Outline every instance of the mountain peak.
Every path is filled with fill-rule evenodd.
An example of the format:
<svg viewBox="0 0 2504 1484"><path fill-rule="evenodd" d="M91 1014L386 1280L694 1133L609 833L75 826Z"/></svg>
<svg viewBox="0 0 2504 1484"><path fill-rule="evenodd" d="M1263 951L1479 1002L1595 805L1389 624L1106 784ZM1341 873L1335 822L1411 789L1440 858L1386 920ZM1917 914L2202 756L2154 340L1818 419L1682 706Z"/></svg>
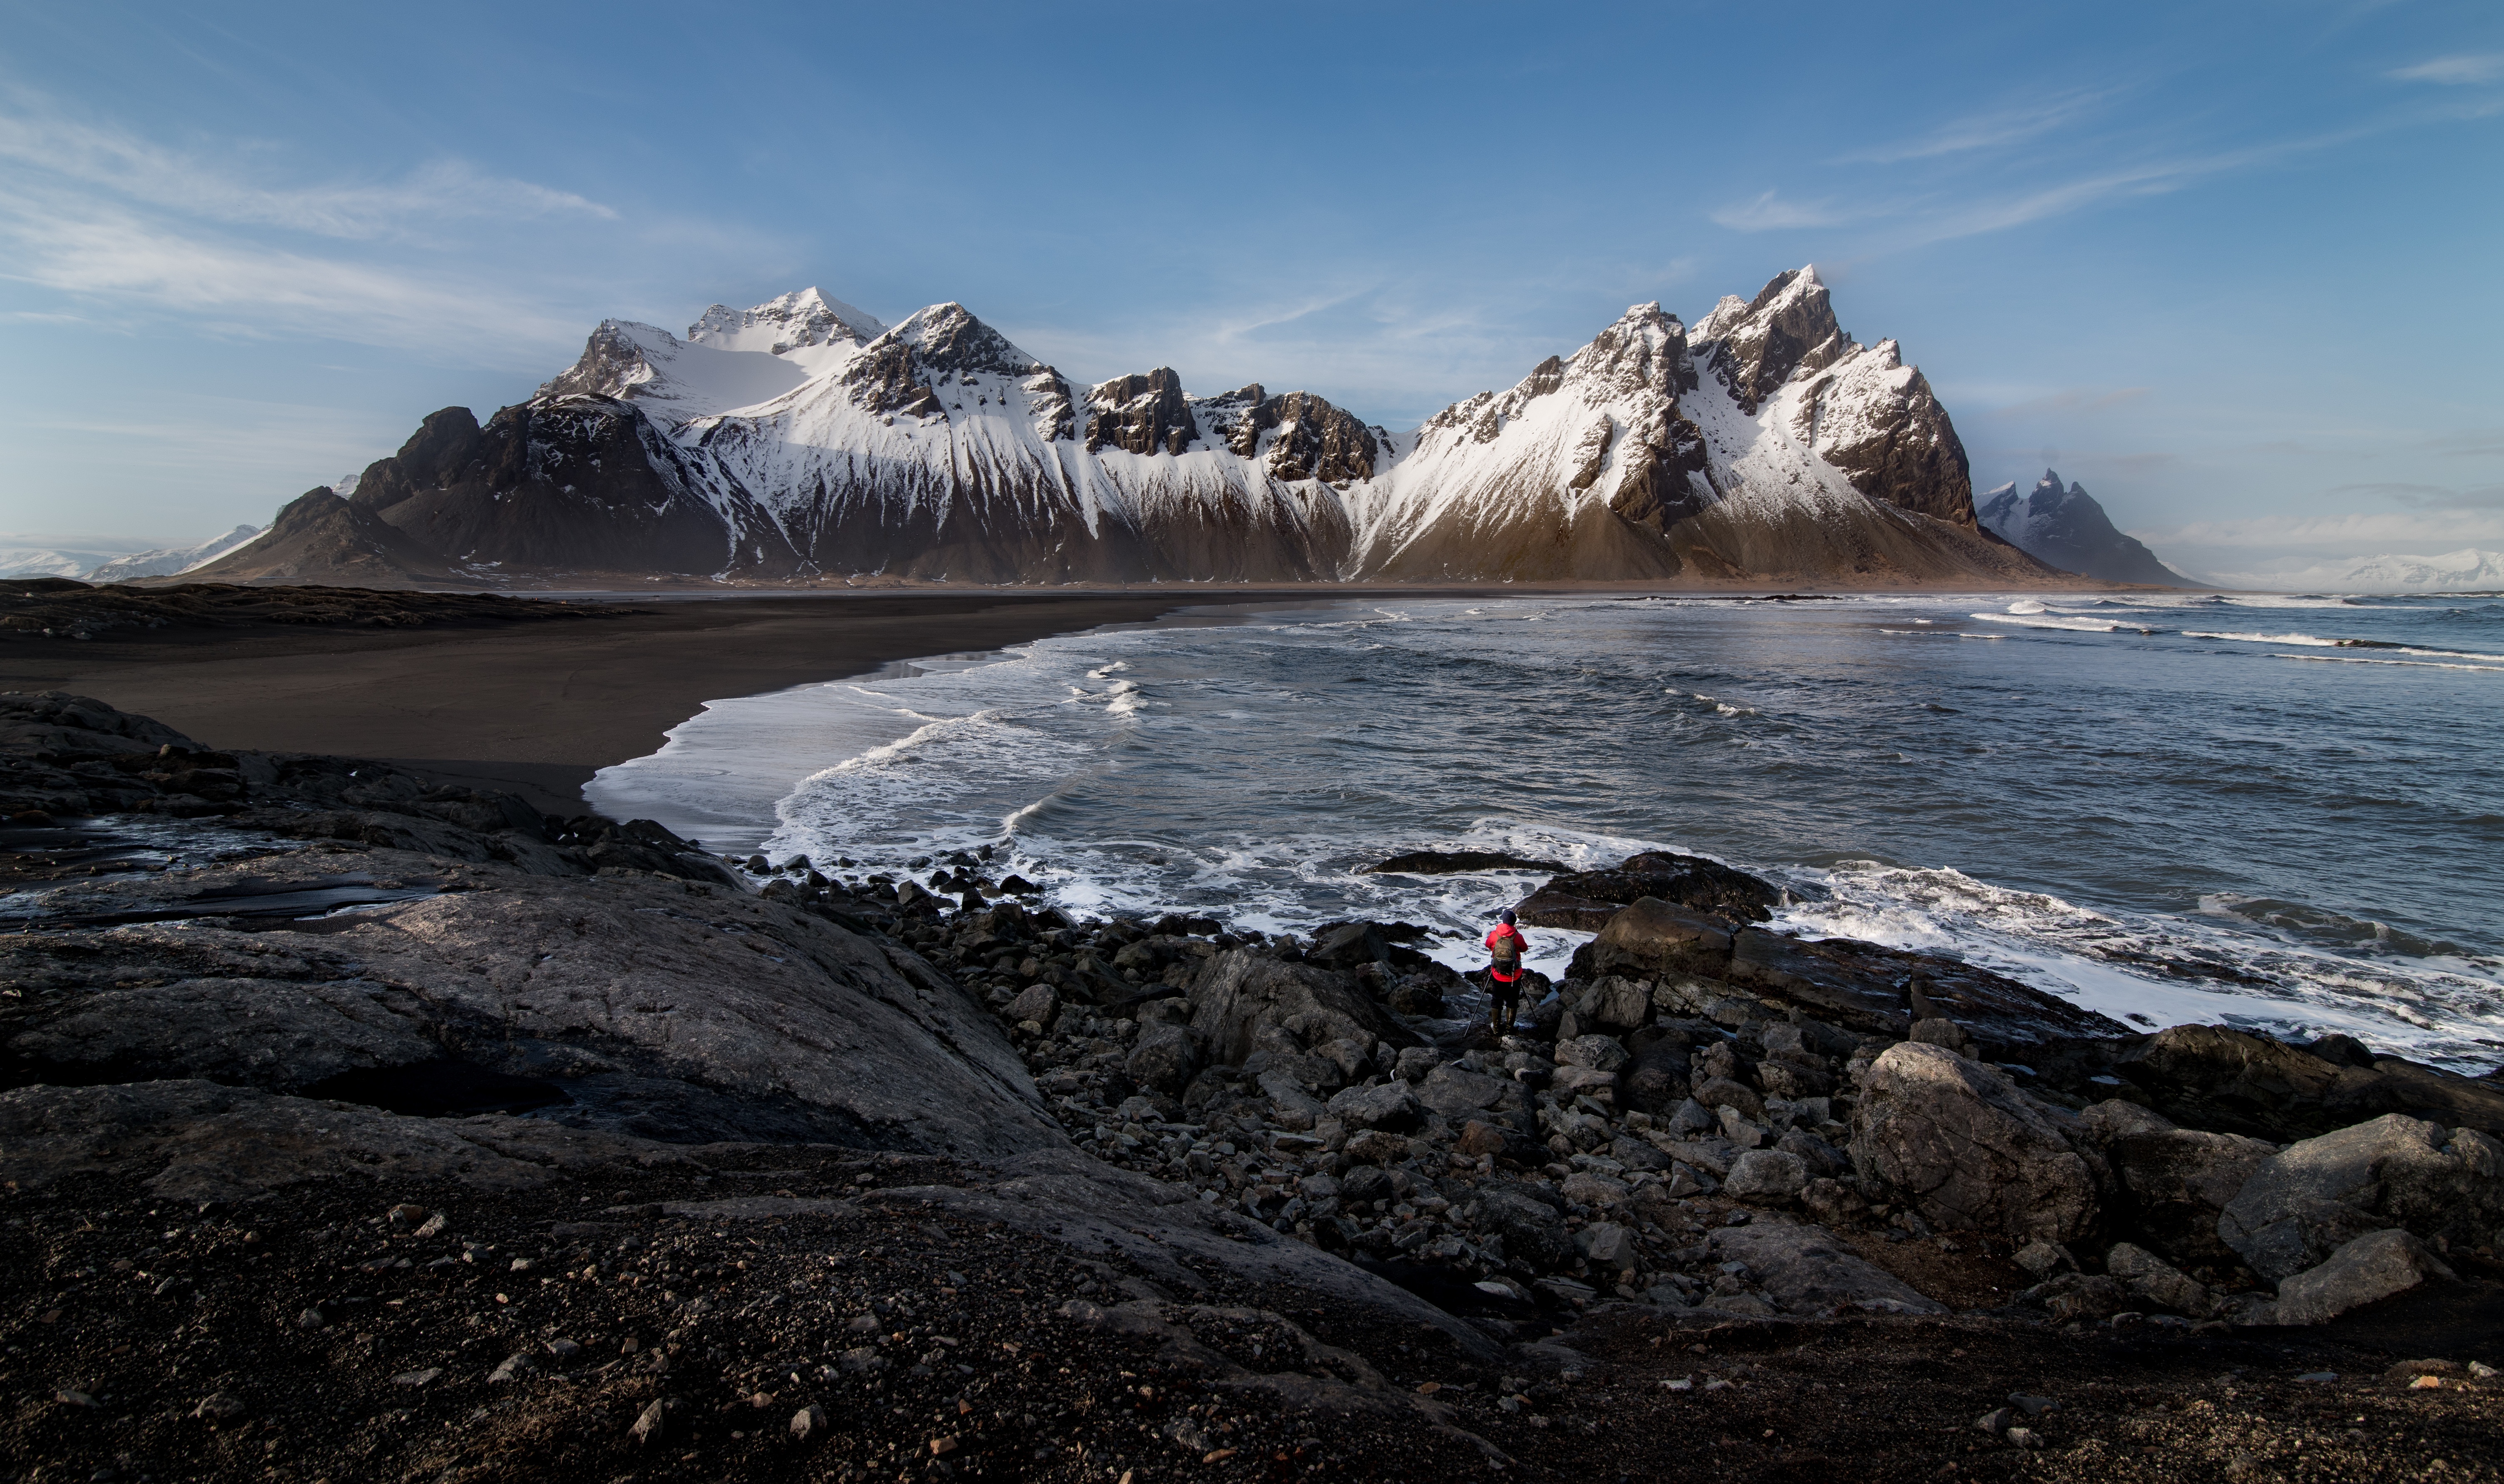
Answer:
<svg viewBox="0 0 2504 1484"><path fill-rule="evenodd" d="M1820 370L1861 348L1842 331L1831 308L1830 295L1811 265L1776 275L1752 301L1742 304L1733 296L1723 298L1697 328L1692 338L1700 346L1715 346L1715 369L1751 416L1757 403L1799 372Z"/></svg>
<svg viewBox="0 0 2504 1484"><path fill-rule="evenodd" d="M687 332L685 340L726 350L762 351L778 356L796 349L844 341L864 342L884 333L886 326L868 312L830 297L815 286L786 293L743 311L718 303L711 305Z"/></svg>
<svg viewBox="0 0 2504 1484"><path fill-rule="evenodd" d="M954 300L921 308L880 338L911 347L920 362L935 369L959 373L990 372L994 374L1021 375L1040 369L1043 363L1026 353Z"/></svg>

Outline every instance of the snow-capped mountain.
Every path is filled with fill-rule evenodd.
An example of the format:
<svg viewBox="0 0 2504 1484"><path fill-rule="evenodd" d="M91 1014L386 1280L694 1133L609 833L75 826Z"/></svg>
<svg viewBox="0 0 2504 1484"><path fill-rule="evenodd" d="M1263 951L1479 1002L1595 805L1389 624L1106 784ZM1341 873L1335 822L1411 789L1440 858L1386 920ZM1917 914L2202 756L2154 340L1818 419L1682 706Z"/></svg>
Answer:
<svg viewBox="0 0 2504 1484"><path fill-rule="evenodd" d="M2346 591L2411 592L2495 591L2504 588L2504 552L2488 552L2470 547L2438 556L2382 555L2356 564L2341 574L2336 586Z"/></svg>
<svg viewBox="0 0 2504 1484"><path fill-rule="evenodd" d="M2167 568L2144 544L2115 529L2099 503L2075 481L2065 487L2058 473L2048 468L2027 497L2019 498L2014 481L1988 492L1977 511L1981 525L2052 567L2113 582L2192 587L2203 586Z"/></svg>
<svg viewBox="0 0 2504 1484"><path fill-rule="evenodd" d="M1842 331L1813 268L1782 274L1752 301L1726 297L1692 333L1656 304L1638 305L1569 358L1549 358L1509 392L1480 394L1398 435L1302 391L1273 396L1258 385L1196 397L1167 367L1077 388L955 302L930 306L890 327L812 288L741 312L714 304L682 336L629 321L603 322L575 364L481 426L466 408L435 413L400 452L307 508L290 529L375 555L375 532L351 533L337 504L381 522L430 555L421 567L501 578L668 573L743 578L890 576L986 582L1179 580L1818 578L2032 580L2053 573L1977 525L1965 457L1945 411L1892 340L1863 348ZM307 565L275 532L203 574L241 577Z"/></svg>
<svg viewBox="0 0 2504 1484"><path fill-rule="evenodd" d="M241 524L223 534L188 546L160 548L122 556L97 566L85 574L85 580L93 583L122 582L140 578L179 574L209 563L257 537L264 528Z"/></svg>

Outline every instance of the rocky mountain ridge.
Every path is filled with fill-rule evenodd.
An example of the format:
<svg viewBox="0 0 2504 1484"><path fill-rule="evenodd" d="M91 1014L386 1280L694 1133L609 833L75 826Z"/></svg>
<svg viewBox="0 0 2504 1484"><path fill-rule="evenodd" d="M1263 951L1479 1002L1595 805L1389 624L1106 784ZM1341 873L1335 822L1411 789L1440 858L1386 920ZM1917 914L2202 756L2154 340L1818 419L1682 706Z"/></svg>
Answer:
<svg viewBox="0 0 2504 1484"><path fill-rule="evenodd" d="M2065 487L2057 472L2047 468L2029 495L2019 498L2014 481L1988 492L1976 513L1983 526L2046 564L2107 581L2183 587L2205 586L2169 569L2142 543L2116 529L2099 503L2075 481Z"/></svg>
<svg viewBox="0 0 2504 1484"><path fill-rule="evenodd" d="M207 580L302 580L331 560L361 582L398 562L405 582L546 580L601 573L770 581L887 578L991 582L1455 580L2048 580L2057 576L1977 522L1965 455L1944 407L1892 339L1865 348L1843 331L1813 267L1782 273L1752 300L1725 298L1692 331L1655 303L1636 306L1570 357L1550 357L1514 387L1455 402L1410 433L1394 433L1306 392L1272 393L1259 385L1195 397L1168 366L1077 388L956 303L933 304L892 326L811 289L741 312L715 304L682 336L633 322L604 321L574 366L482 423L463 407L434 413L401 450L337 490L308 493L268 535L201 570Z"/></svg>

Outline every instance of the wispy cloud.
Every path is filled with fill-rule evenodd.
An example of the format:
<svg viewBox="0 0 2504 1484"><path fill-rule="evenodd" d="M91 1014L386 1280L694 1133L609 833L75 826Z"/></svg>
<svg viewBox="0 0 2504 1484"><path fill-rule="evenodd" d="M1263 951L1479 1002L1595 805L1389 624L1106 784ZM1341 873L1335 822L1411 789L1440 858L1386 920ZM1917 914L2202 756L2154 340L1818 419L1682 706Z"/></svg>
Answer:
<svg viewBox="0 0 2504 1484"><path fill-rule="evenodd" d="M2114 95L2114 89L2074 89L2004 109L1966 116L1912 139L1853 152L1837 157L1840 163L1896 163L1954 155L2001 149L2028 142L2087 117L2096 107Z"/></svg>
<svg viewBox="0 0 2504 1484"><path fill-rule="evenodd" d="M1826 201L1803 202L1781 199L1776 190L1768 190L1752 200L1709 211L1709 220L1726 228L1739 231L1757 231L1837 225L1874 214L1869 207L1843 208Z"/></svg>
<svg viewBox="0 0 2504 1484"><path fill-rule="evenodd" d="M2452 86L2473 86L2504 78L2504 52L2447 55L2387 72L2385 76L2391 80Z"/></svg>
<svg viewBox="0 0 2504 1484"><path fill-rule="evenodd" d="M13 94L0 114L0 159L185 216L231 224L265 225L339 239L370 239L425 230L448 219L573 216L614 221L614 210L571 192L484 173L460 160L435 160L396 179L292 183L256 177L236 164L269 158L272 151L247 143L230 144L214 157L170 149L121 130L65 118L35 96Z"/></svg>
<svg viewBox="0 0 2504 1484"><path fill-rule="evenodd" d="M63 303L22 313L31 320L76 320L125 332L170 317L212 334L244 337L306 335L490 360L547 356L583 331L585 322L527 293L463 237L559 219L603 229L618 216L611 208L561 190L483 173L459 160L435 161L388 180L289 180L277 151L246 142L181 150L76 118L41 96L14 90L0 99L0 277L51 290Z"/></svg>

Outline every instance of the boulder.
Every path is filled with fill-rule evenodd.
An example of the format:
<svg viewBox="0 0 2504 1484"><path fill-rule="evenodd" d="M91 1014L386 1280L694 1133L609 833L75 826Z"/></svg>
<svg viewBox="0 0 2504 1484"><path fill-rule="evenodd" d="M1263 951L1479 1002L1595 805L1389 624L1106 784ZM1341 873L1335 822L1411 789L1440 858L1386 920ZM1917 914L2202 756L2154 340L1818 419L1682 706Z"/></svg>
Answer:
<svg viewBox="0 0 2504 1484"><path fill-rule="evenodd" d="M1549 1151L1512 1125L1472 1119L1464 1126L1453 1146L1457 1152L1474 1157L1491 1156L1499 1163L1518 1167L1534 1167L1544 1164L1549 1156Z"/></svg>
<svg viewBox="0 0 2504 1484"><path fill-rule="evenodd" d="M1741 1154L1732 1161L1722 1192L1732 1198L1756 1204L1784 1204L1798 1198L1811 1177L1806 1161L1798 1155L1775 1149L1754 1149Z"/></svg>
<svg viewBox="0 0 2504 1484"><path fill-rule="evenodd" d="M1517 905L1521 921L1531 925L1598 931L1623 907L1650 897L1686 910L1742 921L1763 921L1782 899L1779 889L1764 880L1702 857L1663 851L1640 853L1607 870L1558 875Z"/></svg>
<svg viewBox="0 0 2504 1484"><path fill-rule="evenodd" d="M1764 1105L1757 1091L1726 1077L1709 1077L1693 1086L1693 1098L1709 1108L1734 1108L1752 1122L1761 1122L1765 1117Z"/></svg>
<svg viewBox="0 0 2504 1484"><path fill-rule="evenodd" d="M1576 1249L1594 1271L1621 1276L1631 1273L1642 1264L1634 1231L1615 1222L1596 1222L1574 1234L1573 1240Z"/></svg>
<svg viewBox="0 0 2504 1484"><path fill-rule="evenodd" d="M2367 1232L2341 1245L2324 1262L2281 1281L2274 1313L2278 1325L2319 1325L2348 1311L2410 1290L2430 1279L2452 1280L2457 1276L2414 1234L2403 1229L2392 1228Z"/></svg>
<svg viewBox="0 0 2504 1484"><path fill-rule="evenodd" d="M2151 1307L2203 1320L2216 1316L2222 1307L2211 1291L2139 1245L2119 1242L2106 1253L2105 1265L2108 1274L2121 1281L2132 1295Z"/></svg>
<svg viewBox="0 0 2504 1484"><path fill-rule="evenodd" d="M1822 1226L1766 1217L1743 1226L1716 1229L1709 1242L1718 1260L1744 1262L1769 1299L1784 1312L1802 1315L1848 1310L1898 1314L1942 1315L1948 1309L1861 1258Z"/></svg>
<svg viewBox="0 0 2504 1484"><path fill-rule="evenodd" d="M2031 1062L2048 1049L2068 1047L2080 1038L2126 1036L2130 1027L2054 995L1959 960L1844 939L1806 940L1750 926L1735 936L1725 976L1730 983L1859 1034L1908 1035L1915 1018L1948 1018L1990 1059ZM1912 995L1919 989L1927 1014L1917 1017Z"/></svg>
<svg viewBox="0 0 2504 1484"><path fill-rule="evenodd" d="M1612 915L1589 947L1589 964L1594 975L1617 975L1651 980L1675 975L1721 976L1730 959L1732 924L1726 919L1693 912L1649 896Z"/></svg>
<svg viewBox="0 0 2504 1484"><path fill-rule="evenodd" d="M2352 1038L2332 1037L2302 1047L2220 1025L2182 1025L2150 1034L2086 1040L2026 1059L2056 1086L2074 1093L2097 1096L2095 1077L2115 1078L2134 1087L2137 1096L2179 1123L2284 1142L2305 1139L2394 1112L2504 1137L2504 1087L2396 1057L2366 1055Z"/></svg>
<svg viewBox="0 0 2504 1484"><path fill-rule="evenodd" d="M1591 1034L1561 1041L1555 1047L1555 1060L1562 1067L1581 1067L1614 1074L1631 1059L1622 1043L1611 1036Z"/></svg>
<svg viewBox="0 0 2504 1484"><path fill-rule="evenodd" d="M1579 998L1575 1011L1581 1022L1620 1033L1646 1024L1652 1017L1652 992L1649 984L1608 974L1591 983Z"/></svg>
<svg viewBox="0 0 2504 1484"><path fill-rule="evenodd" d="M2260 1275L2276 1283L2324 1262L2338 1248L2368 1232L2391 1226L2474 1247L2492 1244L2504 1231L2504 1146L2473 1128L2447 1132L2439 1125L2398 1114L2389 1115L2294 1144L2261 1163L2223 1210L2218 1236Z"/></svg>
<svg viewBox="0 0 2504 1484"><path fill-rule="evenodd" d="M1327 1113L1326 1105L1294 1077L1286 1072L1273 1070L1260 1074L1255 1083L1271 1103L1274 1121L1283 1126L1300 1131L1311 1129Z"/></svg>
<svg viewBox="0 0 2504 1484"><path fill-rule="evenodd" d="M1033 1021L1049 1028L1058 1018L1062 1007L1059 991L1047 984L1038 983L1029 985L1013 999L1007 1010L1007 1018L1012 1023Z"/></svg>
<svg viewBox="0 0 2504 1484"><path fill-rule="evenodd" d="M1164 1021L1151 1021L1140 1026L1124 1067L1136 1085L1171 1096L1179 1094L1200 1068L1200 1057L1195 1035L1187 1025Z"/></svg>
<svg viewBox="0 0 2504 1484"><path fill-rule="evenodd" d="M1626 1183L1597 1171L1576 1171L1558 1184L1558 1192L1569 1204L1603 1209L1617 1206L1628 1196L1632 1188Z"/></svg>
<svg viewBox="0 0 2504 1484"><path fill-rule="evenodd" d="M1238 1065L1255 1050L1258 1030L1303 1017L1304 1041L1314 1044L1340 1039L1387 1043L1396 1049L1423 1045L1422 1038L1358 990L1348 977L1306 963L1286 963L1244 948L1213 957L1190 990L1193 1028L1200 1034L1205 1054L1216 1064Z"/></svg>
<svg viewBox="0 0 2504 1484"><path fill-rule="evenodd" d="M1676 1107L1688 1094L1690 1054L1687 1047L1664 1039L1646 1046L1635 1054L1622 1074L1627 1101L1637 1109L1657 1114Z"/></svg>
<svg viewBox="0 0 2504 1484"><path fill-rule="evenodd" d="M1347 1087L1331 1098L1327 1106L1329 1115L1351 1128L1374 1129L1393 1133L1408 1133L1424 1125L1425 1112L1416 1095L1405 1085L1395 1081L1377 1086Z"/></svg>
<svg viewBox="0 0 2504 1484"><path fill-rule="evenodd" d="M2153 1247L2178 1261L2204 1262L2224 1260L2232 1254L2218 1234L2218 1217L2255 1171L2278 1153L2278 1146L2246 1136L2169 1127L2144 1127L2100 1142L2120 1182L2118 1220L2142 1235Z"/></svg>
<svg viewBox="0 0 2504 1484"><path fill-rule="evenodd" d="M1534 1187L1509 1182L1479 1187L1478 1226L1501 1238L1507 1258L1523 1260L1535 1267L1547 1269L1564 1266L1576 1255L1560 1210Z"/></svg>
<svg viewBox="0 0 2504 1484"><path fill-rule="evenodd" d="M1365 920L1335 925L1318 932L1306 952L1307 961L1335 969L1353 969L1365 964L1390 962L1390 942L1375 924Z"/></svg>
<svg viewBox="0 0 2504 1484"><path fill-rule="evenodd" d="M2067 1242L2086 1232L2096 1220L2102 1157L2075 1148L2052 1111L2022 1095L2003 1073L1935 1046L1907 1042L1890 1048L1871 1064L1853 1117L1850 1156L1861 1178L1898 1191L1931 1224L1953 1229L1975 1228L2016 1241Z"/></svg>
<svg viewBox="0 0 2504 1484"><path fill-rule="evenodd" d="M1457 1119L1493 1107L1513 1090L1516 1085L1492 1075L1471 1072L1453 1064L1435 1067L1417 1087L1416 1097L1427 1107L1449 1118Z"/></svg>

